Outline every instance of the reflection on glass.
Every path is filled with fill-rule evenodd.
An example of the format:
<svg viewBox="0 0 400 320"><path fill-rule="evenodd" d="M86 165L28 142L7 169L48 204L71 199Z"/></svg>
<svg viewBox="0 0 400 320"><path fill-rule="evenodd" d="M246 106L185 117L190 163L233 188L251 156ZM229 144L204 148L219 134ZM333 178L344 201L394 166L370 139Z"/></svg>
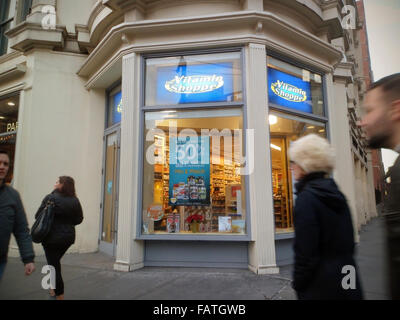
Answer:
<svg viewBox="0 0 400 320"><path fill-rule="evenodd" d="M115 89L109 93L108 98L108 112L107 127L110 127L116 124L121 122L123 108L122 93L121 88L120 86Z"/></svg>
<svg viewBox="0 0 400 320"><path fill-rule="evenodd" d="M142 233L147 234L186 234L241 235L246 234L246 214L244 177L239 175L240 159L242 152L241 141L242 115L240 110L230 109L207 111L203 110L193 111L181 111L145 112L145 155L143 172L143 218Z"/></svg>
<svg viewBox="0 0 400 320"><path fill-rule="evenodd" d="M269 116L271 157L272 165L273 195L274 208L275 226L277 233L293 232L293 209L295 198L295 182L290 170L287 151L292 142L305 135L313 133L326 138L325 125L321 123L300 118L301 117L290 116L278 113L274 113Z"/></svg>
<svg viewBox="0 0 400 320"><path fill-rule="evenodd" d="M106 140L107 144L106 150L105 169L105 177L103 191L104 196L103 213L102 240L109 243L113 242L115 234L115 220L116 208L115 204L116 198L116 190L117 168L118 144L117 138L117 134L114 133L107 136Z"/></svg>

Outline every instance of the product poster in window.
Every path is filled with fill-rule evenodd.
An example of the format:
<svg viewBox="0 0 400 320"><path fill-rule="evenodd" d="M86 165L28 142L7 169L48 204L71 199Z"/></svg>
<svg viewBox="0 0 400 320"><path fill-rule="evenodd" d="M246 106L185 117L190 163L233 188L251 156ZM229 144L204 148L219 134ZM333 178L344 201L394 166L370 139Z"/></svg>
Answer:
<svg viewBox="0 0 400 320"><path fill-rule="evenodd" d="M268 69L268 85L269 103L289 108L308 113L312 113L311 85L309 81L303 81L303 79L278 70L270 67Z"/></svg>
<svg viewBox="0 0 400 320"><path fill-rule="evenodd" d="M170 137L170 160L169 201L169 205L189 206L198 205L210 205L210 137L185 136L187 137Z"/></svg>
<svg viewBox="0 0 400 320"><path fill-rule="evenodd" d="M157 104L178 104L208 102L228 102L233 101L233 64L229 62L223 62L225 63L204 64L189 65L181 64L179 66L159 67L157 74Z"/></svg>

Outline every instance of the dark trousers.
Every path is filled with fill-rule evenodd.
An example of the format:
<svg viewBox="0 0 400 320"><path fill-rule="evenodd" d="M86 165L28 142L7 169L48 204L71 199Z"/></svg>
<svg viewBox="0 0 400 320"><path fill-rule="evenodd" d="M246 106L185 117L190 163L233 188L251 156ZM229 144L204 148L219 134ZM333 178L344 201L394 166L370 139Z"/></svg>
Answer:
<svg viewBox="0 0 400 320"><path fill-rule="evenodd" d="M389 287L392 300L400 300L400 213L396 213L385 216L386 226L386 235L388 263L388 268L389 278L388 276L389 283Z"/></svg>
<svg viewBox="0 0 400 320"><path fill-rule="evenodd" d="M0 263L0 281L1 281L4 271L5 271L6 263Z"/></svg>
<svg viewBox="0 0 400 320"><path fill-rule="evenodd" d="M56 296L63 295L64 293L64 283L62 278L61 269L61 265L60 261L63 256L66 252L70 246L70 245L66 246L45 246L44 249L48 265L53 266L55 270L56 274L56 287L54 291L55 291Z"/></svg>

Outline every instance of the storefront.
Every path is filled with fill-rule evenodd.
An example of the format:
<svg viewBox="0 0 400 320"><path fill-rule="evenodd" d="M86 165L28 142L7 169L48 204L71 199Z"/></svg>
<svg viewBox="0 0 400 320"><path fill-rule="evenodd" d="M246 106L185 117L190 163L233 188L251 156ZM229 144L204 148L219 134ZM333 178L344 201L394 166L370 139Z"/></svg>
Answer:
<svg viewBox="0 0 400 320"><path fill-rule="evenodd" d="M370 164L364 163L355 174L349 111L360 107L357 68L343 54L354 55L356 42L353 33L343 29L340 23L341 1L318 5L312 0L279 2L266 0L246 1L116 1L79 2L80 17L69 14L77 4L66 0L61 7L56 0L33 1L31 14L26 17L29 23L13 24L8 32L8 51L0 60L0 142L15 158L15 169L9 179L20 192L31 224L40 201L51 189L57 176L66 174L74 177L85 214L84 222L77 229L77 240L69 252L94 252L99 250L115 257L115 270L131 271L148 266L224 267L247 268L256 273L277 273L278 266L291 263L293 258L293 208L296 197L287 152L291 142L308 133L315 133L328 138L339 152L334 177L349 201L356 231L374 212L367 171ZM54 5L57 20L55 29L43 29L38 23L43 5ZM12 244L10 254L18 254L16 245ZM39 255L43 252L36 246Z"/></svg>
<svg viewBox="0 0 400 320"><path fill-rule="evenodd" d="M244 78L246 51L240 47L219 49L150 54L144 54L140 56L142 74L140 90L143 96L140 101L139 143L139 186L137 196L133 194L134 199L138 199L138 213L136 220L135 239L144 241L144 266L220 266L249 268L249 244L252 240L252 218L249 202L249 175L255 173L248 169L254 161L255 152L246 147L246 142L254 146L254 134L247 124L246 82ZM268 102L263 106L267 116L263 125L270 135L269 151L270 159L266 161L265 168L271 168L272 192L264 195L264 205L273 204L273 225L277 265L290 263L293 257L292 240L294 236L293 217L293 207L295 202L294 181L290 171L287 151L291 142L312 132L327 138L328 122L326 100L324 94L324 73L277 54L270 53L265 58L265 90L263 94ZM112 234L117 233L115 209L108 204L118 192L113 188L116 175L109 177L109 172L118 172L119 153L114 151L119 142L120 115L116 111L121 104L121 86L108 90L108 121L105 139L105 175L103 195L103 207L102 242L115 243ZM113 132L115 139L110 140L109 132ZM116 253L115 244L113 249L104 251ZM116 115L119 120L115 122L110 121ZM108 168L108 163L113 163L112 170ZM268 148L267 140L263 147Z"/></svg>

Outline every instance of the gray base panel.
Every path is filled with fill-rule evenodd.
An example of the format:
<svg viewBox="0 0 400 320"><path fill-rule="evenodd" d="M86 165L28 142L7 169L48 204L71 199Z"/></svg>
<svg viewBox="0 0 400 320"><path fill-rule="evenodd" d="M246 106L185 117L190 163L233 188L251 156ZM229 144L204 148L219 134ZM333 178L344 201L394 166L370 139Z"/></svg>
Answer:
<svg viewBox="0 0 400 320"><path fill-rule="evenodd" d="M145 248L145 266L169 266L186 267L241 268L248 268L248 242L214 242L192 241L185 242L179 241L146 241Z"/></svg>
<svg viewBox="0 0 400 320"><path fill-rule="evenodd" d="M292 265L294 262L293 241L293 239L285 239L283 240L279 240L275 242L276 251L276 255L277 265L279 266Z"/></svg>

